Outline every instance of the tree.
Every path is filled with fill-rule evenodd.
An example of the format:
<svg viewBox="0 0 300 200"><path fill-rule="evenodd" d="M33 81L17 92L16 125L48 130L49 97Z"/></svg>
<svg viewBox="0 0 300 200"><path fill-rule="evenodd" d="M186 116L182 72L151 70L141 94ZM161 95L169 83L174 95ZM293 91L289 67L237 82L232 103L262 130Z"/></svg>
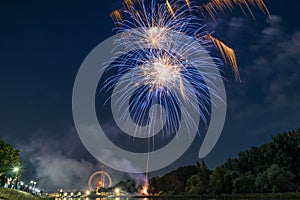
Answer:
<svg viewBox="0 0 300 200"><path fill-rule="evenodd" d="M187 180L187 184L186 191L192 194L202 194L207 192L209 185L210 175L210 171L207 167L205 162L204 159L201 163L201 165L197 160L196 165L198 172L199 173L192 176Z"/></svg>
<svg viewBox="0 0 300 200"><path fill-rule="evenodd" d="M209 188L210 186L210 192L215 194L232 193L232 172L229 170L223 167L219 166L213 171L210 177Z"/></svg>
<svg viewBox="0 0 300 200"><path fill-rule="evenodd" d="M260 172L257 176L255 182L256 191L259 192L266 193L271 192L271 187L269 183L267 175L267 171L263 171L265 172Z"/></svg>
<svg viewBox="0 0 300 200"><path fill-rule="evenodd" d="M250 171L245 174L246 175L242 174L238 176L240 177L234 179L233 182L233 189L234 193L253 193L255 189L255 182L256 176Z"/></svg>
<svg viewBox="0 0 300 200"><path fill-rule="evenodd" d="M295 176L293 173L275 164L272 165L272 166L265 171L261 173L259 173L256 179L256 186L258 190L258 192L285 192L294 191L296 186L293 180Z"/></svg>
<svg viewBox="0 0 300 200"><path fill-rule="evenodd" d="M138 192L138 188L140 187L135 180L129 179L125 182L126 181L121 181L113 187L118 188L119 188L123 191L127 192L131 194L137 193Z"/></svg>
<svg viewBox="0 0 300 200"><path fill-rule="evenodd" d="M267 170L267 174L268 180L269 182L272 187L272 192L287 192L292 191L295 189L295 185L293 182L295 175L291 172L290 171L280 167L278 165L274 164Z"/></svg>
<svg viewBox="0 0 300 200"><path fill-rule="evenodd" d="M19 157L19 151L16 149L15 149L10 145L6 143L0 138L0 173L5 173L10 175L12 176L15 174L11 171L15 167L19 167L21 164Z"/></svg>
<svg viewBox="0 0 300 200"><path fill-rule="evenodd" d="M187 180L198 171L195 166L188 166L184 167L181 167L167 174L162 177L155 177L150 179L149 184L149 189L150 193L156 194L161 193L175 194L179 194L185 191L186 187Z"/></svg>
<svg viewBox="0 0 300 200"><path fill-rule="evenodd" d="M228 158L224 164L218 167L212 172L208 169L203 160L202 163L197 162L195 166L184 168L180 168L160 178L155 178L150 181L150 189L155 193L172 191L175 195L184 191L194 194L201 194L210 192L218 194L229 193L276 192L283 192L296 191L296 187L300 185L300 128L296 131L292 131L288 133L282 133L272 137L272 141L259 147L253 147L239 153L237 158Z"/></svg>
<svg viewBox="0 0 300 200"><path fill-rule="evenodd" d="M272 141L270 145L272 149L273 157L272 155L273 160L272 164L276 164L281 167L282 167L291 172L296 176L295 180L298 185L300 185L300 164L299 166L300 160L300 129L296 130L298 131L292 131L288 133L283 133L276 136L272 137Z"/></svg>
<svg viewBox="0 0 300 200"><path fill-rule="evenodd" d="M194 175L187 180L187 186L186 191L191 194L200 194L206 191L204 190L206 189L204 189L202 181L199 175L197 174L195 175Z"/></svg>

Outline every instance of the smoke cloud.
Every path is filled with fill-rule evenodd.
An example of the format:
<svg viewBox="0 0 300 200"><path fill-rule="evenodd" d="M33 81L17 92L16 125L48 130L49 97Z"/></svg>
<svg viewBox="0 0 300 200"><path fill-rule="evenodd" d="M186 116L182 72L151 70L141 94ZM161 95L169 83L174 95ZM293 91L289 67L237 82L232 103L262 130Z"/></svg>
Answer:
<svg viewBox="0 0 300 200"><path fill-rule="evenodd" d="M71 129L72 130L62 131L60 133L43 130L40 130L35 133L35 137L30 138L26 144L22 143L17 146L20 151L20 155L23 162L24 174L22 178L23 179L28 182L31 180L37 181L37 187L44 189L48 192L56 192L58 188L62 188L67 191L80 190L84 190L88 188L88 178L96 171L100 171L104 167L104 170L108 172L112 178L113 182L113 185L119 183L121 180L134 179L139 182L145 179L143 174L129 174L117 171L108 167L104 166L91 156L82 144L75 130ZM111 156L112 161L125 168L133 167L131 163L126 159L118 160ZM106 155L111 155L108 151Z"/></svg>

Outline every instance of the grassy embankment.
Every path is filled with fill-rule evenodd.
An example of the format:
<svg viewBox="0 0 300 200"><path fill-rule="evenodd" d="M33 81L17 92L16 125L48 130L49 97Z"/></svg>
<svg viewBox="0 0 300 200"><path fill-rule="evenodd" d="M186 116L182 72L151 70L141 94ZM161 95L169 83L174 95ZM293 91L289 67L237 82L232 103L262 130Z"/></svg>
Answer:
<svg viewBox="0 0 300 200"><path fill-rule="evenodd" d="M11 189L8 189L0 188L0 200L53 200L52 198L42 197L40 197L34 196L26 192L22 191L15 190Z"/></svg>

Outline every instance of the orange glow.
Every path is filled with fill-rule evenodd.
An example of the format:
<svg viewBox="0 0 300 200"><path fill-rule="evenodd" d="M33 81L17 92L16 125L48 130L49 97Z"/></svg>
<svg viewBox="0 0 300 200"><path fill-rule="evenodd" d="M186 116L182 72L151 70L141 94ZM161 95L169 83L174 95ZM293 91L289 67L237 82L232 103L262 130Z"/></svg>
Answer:
<svg viewBox="0 0 300 200"><path fill-rule="evenodd" d="M111 18L115 21L122 21L121 11L119 10L113 10L115 11L111 12L110 17L111 15Z"/></svg>
<svg viewBox="0 0 300 200"><path fill-rule="evenodd" d="M171 5L168 0L166 0L166 4L170 13L171 13L174 18L175 18L175 14L173 9Z"/></svg>
<svg viewBox="0 0 300 200"><path fill-rule="evenodd" d="M202 6L201 8L202 10L206 10L212 18L216 18L214 17L219 14L219 11L223 11L226 9L232 10L234 6L234 5L238 5L245 14L244 7L246 8L253 18L255 18L251 9L249 5L257 6L259 9L269 16L270 16L270 13L267 7L264 2L264 0L212 0Z"/></svg>
<svg viewBox="0 0 300 200"><path fill-rule="evenodd" d="M142 194L145 195L149 195L148 191L148 187L146 186L144 186L142 190Z"/></svg>
<svg viewBox="0 0 300 200"><path fill-rule="evenodd" d="M188 7L189 9L190 7L190 1L189 0L185 0L185 2Z"/></svg>
<svg viewBox="0 0 300 200"><path fill-rule="evenodd" d="M226 63L229 62L231 65L235 74L235 76L236 80L240 80L239 72L238 68L237 61L235 53L233 49L229 47L224 43L211 35L208 35L207 38L207 40L209 40L213 42L216 45L220 52Z"/></svg>
<svg viewBox="0 0 300 200"><path fill-rule="evenodd" d="M97 185L97 189L100 189L101 188L103 184L102 180L100 180Z"/></svg>

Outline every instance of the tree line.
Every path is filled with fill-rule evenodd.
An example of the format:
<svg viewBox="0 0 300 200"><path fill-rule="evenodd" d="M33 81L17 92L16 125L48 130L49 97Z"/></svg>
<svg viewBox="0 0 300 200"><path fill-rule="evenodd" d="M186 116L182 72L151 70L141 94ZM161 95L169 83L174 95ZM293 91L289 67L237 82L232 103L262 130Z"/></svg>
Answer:
<svg viewBox="0 0 300 200"><path fill-rule="evenodd" d="M21 162L19 158L19 151L8 144L1 138L0 139L0 186L4 186L4 184L10 184L10 181L8 180L12 180L16 178L16 173L12 171L14 167L18 167L21 166ZM20 171L18 175L20 176Z"/></svg>
<svg viewBox="0 0 300 200"><path fill-rule="evenodd" d="M192 166L182 167L161 177L154 177L149 180L149 192L153 194L181 195L186 194L192 195L211 194L230 194L235 193L239 194L252 193L266 193L289 192L300 191L300 129L297 130L279 134L273 137L270 142L259 147L253 147L238 154L237 158L228 158L226 162L212 170L207 167L205 161L198 162Z"/></svg>

